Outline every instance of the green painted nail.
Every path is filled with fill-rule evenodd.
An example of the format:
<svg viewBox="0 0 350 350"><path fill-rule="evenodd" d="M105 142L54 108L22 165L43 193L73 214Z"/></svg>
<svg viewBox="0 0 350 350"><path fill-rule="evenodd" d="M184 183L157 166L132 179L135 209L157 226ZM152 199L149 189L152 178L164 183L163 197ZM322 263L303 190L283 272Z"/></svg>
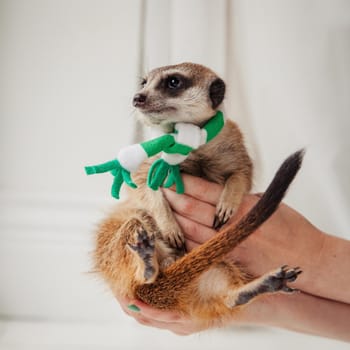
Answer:
<svg viewBox="0 0 350 350"><path fill-rule="evenodd" d="M128 306L128 307L131 311L138 312L140 311L140 308L133 304L129 305Z"/></svg>

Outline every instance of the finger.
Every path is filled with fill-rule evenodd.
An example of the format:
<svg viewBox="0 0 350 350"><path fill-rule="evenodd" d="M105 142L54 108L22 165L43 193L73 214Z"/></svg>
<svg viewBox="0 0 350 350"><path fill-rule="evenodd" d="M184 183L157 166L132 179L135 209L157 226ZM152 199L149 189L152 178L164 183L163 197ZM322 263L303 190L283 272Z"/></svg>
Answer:
<svg viewBox="0 0 350 350"><path fill-rule="evenodd" d="M161 329L170 331L178 335L183 335L183 336L192 334L199 331L199 329L194 328L192 324L187 322L187 321L183 323L166 323L159 321L157 321L140 316L141 317L136 318L137 322L145 326Z"/></svg>
<svg viewBox="0 0 350 350"><path fill-rule="evenodd" d="M137 319L141 317L141 316L148 319L161 322L168 323L176 322L182 319L180 313L173 311L168 311L157 309L137 299L132 300L126 298L118 297L118 301L120 302L121 307L125 313Z"/></svg>
<svg viewBox="0 0 350 350"><path fill-rule="evenodd" d="M159 328L168 330L179 335L186 335L191 334L200 330L196 328L196 324L186 317L182 316L176 311L169 311L159 310L152 307L138 300L129 301L132 305L136 306L141 310L138 312L132 311L124 305L122 305L123 310L129 315L131 316L139 323L146 326Z"/></svg>
<svg viewBox="0 0 350 350"><path fill-rule="evenodd" d="M187 246L187 240L193 243L186 248L192 248L197 245L202 244L211 238L216 234L216 231L209 227L196 222L188 218L181 215L175 213L174 215L176 220L185 236Z"/></svg>
<svg viewBox="0 0 350 350"><path fill-rule="evenodd" d="M121 305L128 305L130 303L131 299L128 298L120 295L116 295L116 298Z"/></svg>
<svg viewBox="0 0 350 350"><path fill-rule="evenodd" d="M165 197L168 201L171 207L175 212L196 222L211 227L214 219L216 208L212 205L187 195L182 194L180 195L175 192L171 190L164 189L163 192Z"/></svg>
<svg viewBox="0 0 350 350"><path fill-rule="evenodd" d="M171 323L178 322L182 318L180 314L177 311L160 310L146 304L139 300L135 300L131 303L136 306L140 309L139 315L147 319L154 321L165 323Z"/></svg>
<svg viewBox="0 0 350 350"><path fill-rule="evenodd" d="M223 186L206 180L202 178L196 177L186 174L182 174L183 179L185 188L185 194L192 197L208 203L214 205L218 202L220 196L223 189ZM176 189L170 188L174 191Z"/></svg>
<svg viewBox="0 0 350 350"><path fill-rule="evenodd" d="M186 240L185 245L188 252L198 247L199 245L199 244L195 242L190 240Z"/></svg>
<svg viewBox="0 0 350 350"><path fill-rule="evenodd" d="M124 312L125 313L128 315L133 316L132 313L132 312L128 307L128 305L132 304L131 300L129 298L123 297L119 295L117 297L116 295L117 302L118 300L119 305Z"/></svg>

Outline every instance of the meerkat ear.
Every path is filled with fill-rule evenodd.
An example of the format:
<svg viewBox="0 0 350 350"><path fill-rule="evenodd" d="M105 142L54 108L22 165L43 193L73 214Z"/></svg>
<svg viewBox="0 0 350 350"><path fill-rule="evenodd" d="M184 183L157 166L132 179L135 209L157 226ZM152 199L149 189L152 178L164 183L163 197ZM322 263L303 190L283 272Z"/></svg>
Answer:
<svg viewBox="0 0 350 350"><path fill-rule="evenodd" d="M223 80L219 78L216 78L211 84L209 88L209 96L212 103L212 108L215 109L222 103L223 99L224 99L226 86Z"/></svg>

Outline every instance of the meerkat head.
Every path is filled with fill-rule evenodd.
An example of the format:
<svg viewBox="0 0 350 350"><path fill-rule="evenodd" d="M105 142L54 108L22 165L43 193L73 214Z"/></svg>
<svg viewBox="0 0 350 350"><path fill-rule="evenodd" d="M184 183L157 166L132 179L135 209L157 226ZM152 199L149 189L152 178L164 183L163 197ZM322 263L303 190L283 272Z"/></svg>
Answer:
<svg viewBox="0 0 350 350"><path fill-rule="evenodd" d="M133 104L138 110L138 116L145 125L157 126L166 131L171 131L175 123L182 122L195 124L200 126L213 116L224 99L225 91L225 83L211 70L201 65L192 63L184 63L176 65L168 66L153 69L142 81L140 90L134 95Z"/></svg>

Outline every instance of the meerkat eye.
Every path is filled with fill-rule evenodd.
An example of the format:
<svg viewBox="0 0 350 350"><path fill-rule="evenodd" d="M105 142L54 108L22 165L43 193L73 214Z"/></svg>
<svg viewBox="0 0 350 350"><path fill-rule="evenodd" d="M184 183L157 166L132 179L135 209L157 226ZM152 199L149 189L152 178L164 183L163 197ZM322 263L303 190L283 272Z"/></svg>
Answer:
<svg viewBox="0 0 350 350"><path fill-rule="evenodd" d="M141 84L141 87L143 87L147 84L147 80L148 79L144 78L141 80L140 86Z"/></svg>
<svg viewBox="0 0 350 350"><path fill-rule="evenodd" d="M182 83L181 79L176 76L170 76L167 81L167 87L171 89L177 89L181 87Z"/></svg>

